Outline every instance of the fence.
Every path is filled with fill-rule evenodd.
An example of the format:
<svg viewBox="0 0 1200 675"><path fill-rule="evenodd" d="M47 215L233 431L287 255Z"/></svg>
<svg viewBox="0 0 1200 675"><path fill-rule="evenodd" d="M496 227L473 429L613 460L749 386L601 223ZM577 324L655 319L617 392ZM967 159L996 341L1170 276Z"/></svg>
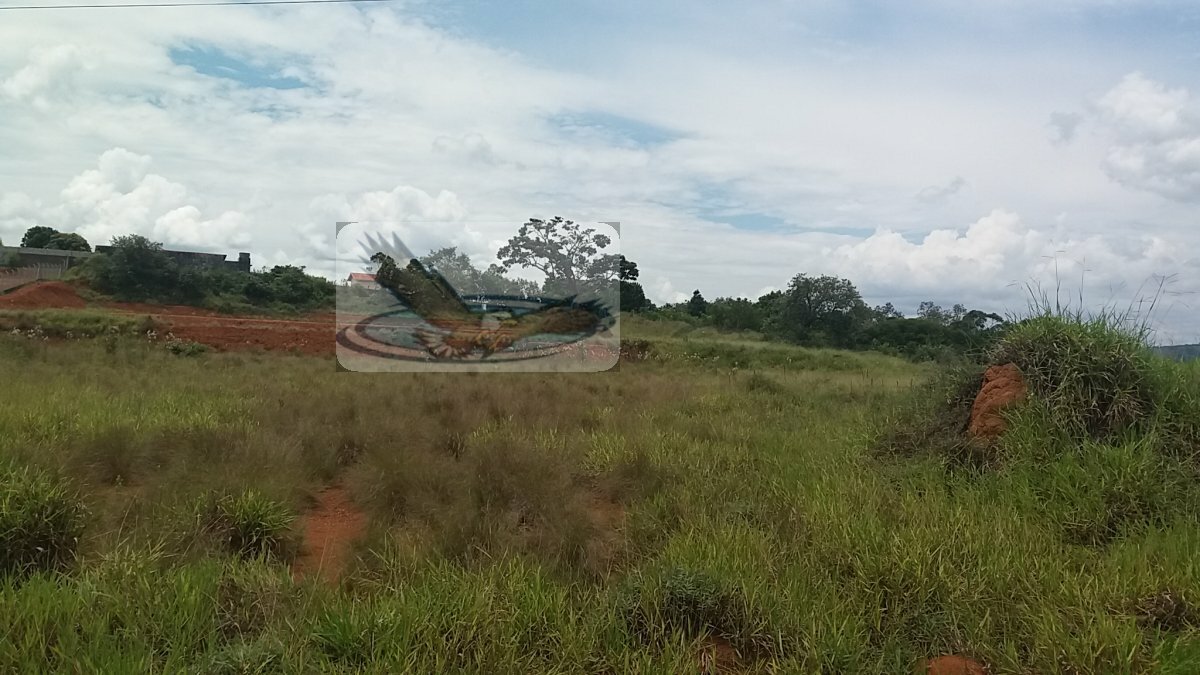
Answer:
<svg viewBox="0 0 1200 675"><path fill-rule="evenodd" d="M37 280L61 279L67 267L56 265L37 265L19 268L0 268L0 294L18 286Z"/></svg>

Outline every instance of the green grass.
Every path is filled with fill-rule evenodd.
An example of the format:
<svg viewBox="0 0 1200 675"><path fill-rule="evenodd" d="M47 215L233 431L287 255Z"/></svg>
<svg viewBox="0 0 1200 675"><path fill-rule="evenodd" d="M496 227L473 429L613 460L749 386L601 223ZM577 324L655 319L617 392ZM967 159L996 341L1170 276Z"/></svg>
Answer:
<svg viewBox="0 0 1200 675"><path fill-rule="evenodd" d="M15 331L29 337L39 338L44 337L69 339L78 338L92 338L104 336L141 336L160 327L149 317L137 317L120 315L98 310L47 310L0 310L0 332L11 333Z"/></svg>
<svg viewBox="0 0 1200 675"><path fill-rule="evenodd" d="M700 652L717 640L738 651L735 672L910 673L920 658L951 652L972 655L999 673L1192 673L1200 661L1200 524L1195 471L1186 452L1186 405L1103 439L1053 431L1053 407L1029 405L1013 413L1013 431L989 462L964 471L925 441L912 441L912 452L878 454L877 431L932 372L896 359L708 337L647 336L657 356L596 375L366 375L334 372L332 362L280 355L204 354L183 360L142 341L123 340L113 352L96 342L47 343L0 335L0 459L77 486L88 514L73 568L0 581L1 672L460 672L697 673ZM317 490L335 481L344 484L369 517L368 533L339 585L292 580L286 555L248 556L228 538L213 537L206 495L228 495L226 513L252 533L248 540L286 545ZM1148 361L1149 400L1195 393L1197 369Z"/></svg>

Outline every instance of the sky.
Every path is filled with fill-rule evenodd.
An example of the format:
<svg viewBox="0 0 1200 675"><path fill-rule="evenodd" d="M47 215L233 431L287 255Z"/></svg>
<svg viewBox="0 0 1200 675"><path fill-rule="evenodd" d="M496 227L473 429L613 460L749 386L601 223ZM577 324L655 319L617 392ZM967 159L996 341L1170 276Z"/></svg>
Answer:
<svg viewBox="0 0 1200 675"><path fill-rule="evenodd" d="M34 223L80 233L95 245L127 232L143 234L170 247L252 255L255 265L296 264L333 276L335 221L380 223L399 228L415 250L450 243L484 265L529 217L621 222L620 252L638 263L645 292L656 302L680 301L699 288L706 297L751 297L785 286L795 274L831 274L852 280L870 304L889 302L910 315L925 300L1004 313L1022 312L1034 287L1079 305L1142 311L1162 344L1200 340L1200 3L1162 0L794 1L645 3L631 0L456 0L367 4L4 11L34 0L0 0L0 240L13 244Z"/></svg>

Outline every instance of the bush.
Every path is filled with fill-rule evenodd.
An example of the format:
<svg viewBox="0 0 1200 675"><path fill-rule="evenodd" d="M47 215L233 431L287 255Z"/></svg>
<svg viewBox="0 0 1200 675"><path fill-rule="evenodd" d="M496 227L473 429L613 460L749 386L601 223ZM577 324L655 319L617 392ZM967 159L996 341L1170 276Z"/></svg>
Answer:
<svg viewBox="0 0 1200 675"><path fill-rule="evenodd" d="M172 337L165 345L167 350L174 355L190 357L202 354L208 351L208 346L203 344L192 341L184 340Z"/></svg>
<svg viewBox="0 0 1200 675"><path fill-rule="evenodd" d="M4 464L0 466L0 574L24 574L37 571L54 571L66 568L73 558L86 519L86 509L76 494L65 482L40 469Z"/></svg>

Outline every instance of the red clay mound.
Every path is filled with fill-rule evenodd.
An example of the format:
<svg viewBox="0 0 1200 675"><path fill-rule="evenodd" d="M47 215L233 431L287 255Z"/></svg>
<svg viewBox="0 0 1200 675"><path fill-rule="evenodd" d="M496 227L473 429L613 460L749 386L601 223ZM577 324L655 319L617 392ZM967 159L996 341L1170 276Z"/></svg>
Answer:
<svg viewBox="0 0 1200 675"><path fill-rule="evenodd" d="M86 307L86 302L80 297L72 286L60 281L42 281L23 286L8 294L0 295L0 308L7 309L80 308Z"/></svg>
<svg viewBox="0 0 1200 675"><path fill-rule="evenodd" d="M947 655L934 658L924 662L918 672L924 675L987 675L987 669L983 664L966 657L955 655Z"/></svg>
<svg viewBox="0 0 1200 675"><path fill-rule="evenodd" d="M984 375L983 385L974 402L968 429L968 433L971 437L985 440L998 438L1006 430L1006 424L1001 414L1005 408L1023 399L1027 392L1027 387L1023 377L1016 365L1012 363L988 368Z"/></svg>
<svg viewBox="0 0 1200 675"><path fill-rule="evenodd" d="M293 577L298 578L314 575L330 583L338 581L349 560L353 543L366 532L366 516L352 501L342 487L335 485L326 488L317 495L317 505L301 521L304 539L301 554L293 567Z"/></svg>

